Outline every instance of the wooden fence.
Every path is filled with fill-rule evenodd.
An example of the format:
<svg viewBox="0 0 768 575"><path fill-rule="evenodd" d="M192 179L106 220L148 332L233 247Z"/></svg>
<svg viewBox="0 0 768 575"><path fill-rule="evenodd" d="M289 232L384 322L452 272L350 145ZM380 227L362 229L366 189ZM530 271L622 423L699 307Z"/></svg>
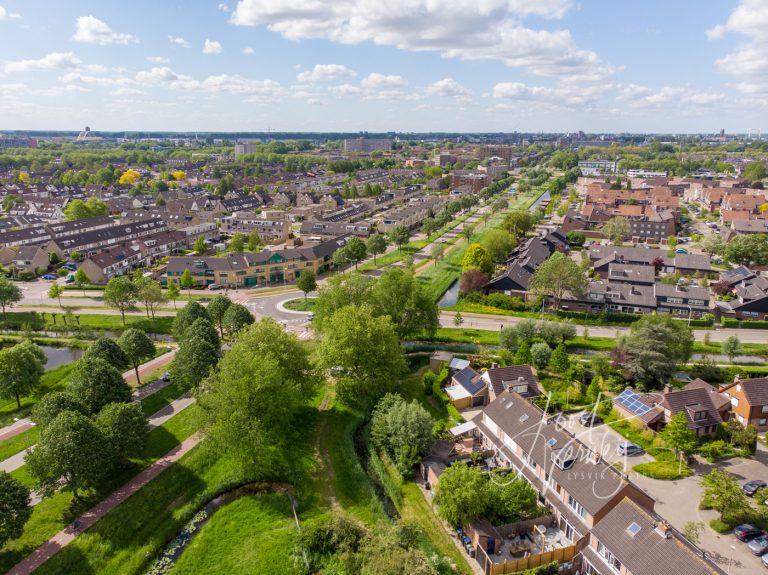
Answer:
<svg viewBox="0 0 768 575"><path fill-rule="evenodd" d="M486 575L502 575L546 565L556 560L561 563L570 561L576 554L576 546L572 545L567 547L557 549L539 554L517 559L513 559L500 563L494 563L481 546L477 548L477 558Z"/></svg>

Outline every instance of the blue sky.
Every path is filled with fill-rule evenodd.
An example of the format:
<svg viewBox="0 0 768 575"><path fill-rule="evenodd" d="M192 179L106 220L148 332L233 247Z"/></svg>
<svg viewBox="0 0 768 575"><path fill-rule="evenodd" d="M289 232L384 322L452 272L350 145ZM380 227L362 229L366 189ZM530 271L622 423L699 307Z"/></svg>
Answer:
<svg viewBox="0 0 768 575"><path fill-rule="evenodd" d="M404 131L566 131L702 132L768 129L768 0L645 0L641 3L604 0L297 0L84 1L0 0L0 129L46 129L157 130Z"/></svg>

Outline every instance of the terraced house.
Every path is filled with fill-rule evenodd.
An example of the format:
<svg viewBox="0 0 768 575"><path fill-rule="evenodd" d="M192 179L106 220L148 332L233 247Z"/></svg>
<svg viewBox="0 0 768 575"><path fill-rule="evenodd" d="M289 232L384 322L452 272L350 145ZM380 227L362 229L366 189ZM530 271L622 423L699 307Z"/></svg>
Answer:
<svg viewBox="0 0 768 575"><path fill-rule="evenodd" d="M332 257L336 250L344 246L349 236L343 236L316 245L275 251L267 250L256 252L232 253L222 257L187 256L170 258L165 272L160 280L166 284L170 282L179 283L184 270L189 270L196 287L204 287L215 284L228 288L251 287L264 287L293 282L307 269L311 269L317 274L327 271L332 265Z"/></svg>

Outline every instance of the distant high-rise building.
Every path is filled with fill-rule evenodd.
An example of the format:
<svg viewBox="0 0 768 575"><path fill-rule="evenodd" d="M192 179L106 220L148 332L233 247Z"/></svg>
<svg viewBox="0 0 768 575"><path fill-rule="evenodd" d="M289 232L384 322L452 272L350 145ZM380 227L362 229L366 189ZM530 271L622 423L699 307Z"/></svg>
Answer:
<svg viewBox="0 0 768 575"><path fill-rule="evenodd" d="M241 143L236 143L234 148L234 152L236 157L241 155L250 154L254 154L256 151L256 143L252 142L243 142Z"/></svg>
<svg viewBox="0 0 768 575"><path fill-rule="evenodd" d="M392 148L392 139L384 139L364 138L360 138L348 139L344 139L344 151L347 153L358 153L378 151L390 151Z"/></svg>

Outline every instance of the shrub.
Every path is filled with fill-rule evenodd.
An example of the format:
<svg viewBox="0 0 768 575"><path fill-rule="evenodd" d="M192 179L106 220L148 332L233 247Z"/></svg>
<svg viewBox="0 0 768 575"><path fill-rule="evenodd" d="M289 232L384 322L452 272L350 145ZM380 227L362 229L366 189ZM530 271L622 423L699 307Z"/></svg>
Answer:
<svg viewBox="0 0 768 575"><path fill-rule="evenodd" d="M676 480L693 475L691 470L684 462L681 467L677 459L672 461L658 461L639 464L634 466L633 470L648 477L659 480Z"/></svg>
<svg viewBox="0 0 768 575"><path fill-rule="evenodd" d="M552 351L548 344L544 342L539 342L532 345L531 348L531 356L533 365L538 369L544 369L549 363Z"/></svg>
<svg viewBox="0 0 768 575"><path fill-rule="evenodd" d="M728 532L731 530L731 526L719 519L714 519L709 522L710 527L718 533L723 534Z"/></svg>
<svg viewBox="0 0 768 575"><path fill-rule="evenodd" d="M704 445L699 448L699 453L706 459L711 462L714 462L724 458L733 456L735 452L733 448L723 440L715 440L704 444Z"/></svg>

